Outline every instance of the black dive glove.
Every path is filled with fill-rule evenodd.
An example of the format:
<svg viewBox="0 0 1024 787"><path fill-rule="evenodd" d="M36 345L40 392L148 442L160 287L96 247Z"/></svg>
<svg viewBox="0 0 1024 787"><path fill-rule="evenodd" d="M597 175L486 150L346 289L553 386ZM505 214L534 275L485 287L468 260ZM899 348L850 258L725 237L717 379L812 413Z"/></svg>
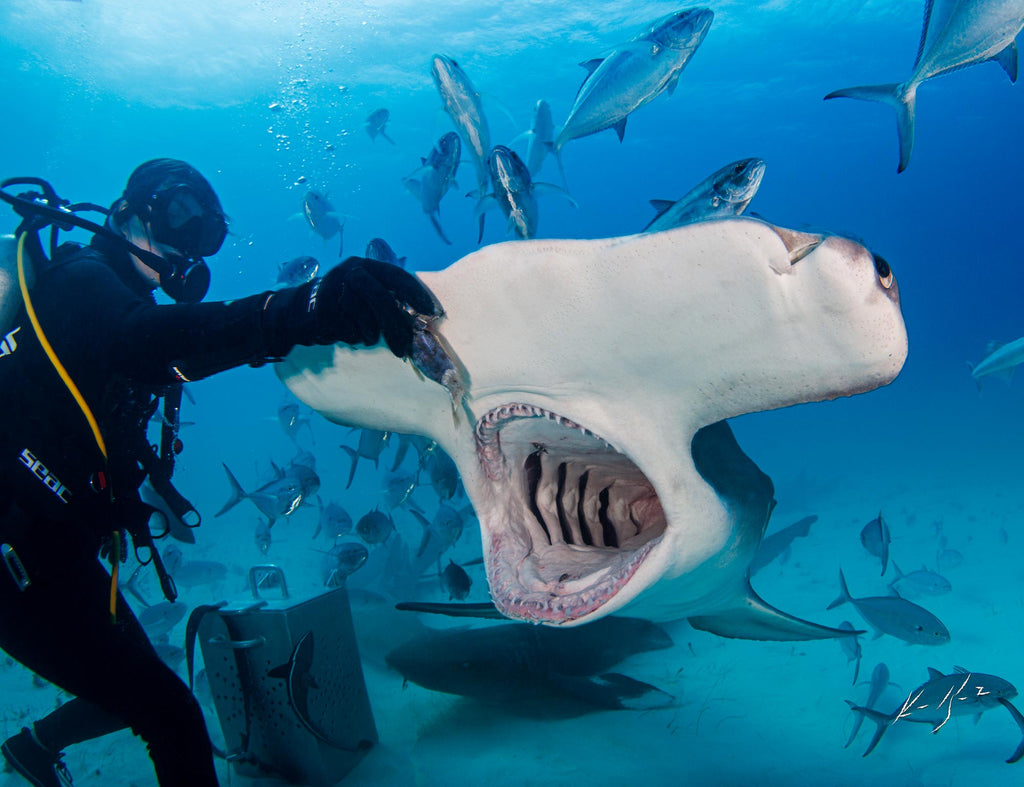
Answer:
<svg viewBox="0 0 1024 787"><path fill-rule="evenodd" d="M408 309L427 316L436 315L437 308L428 290L411 274L396 265L359 257L350 257L320 278L306 284L274 292L263 307L262 328L272 355L283 356L296 344L306 345L342 343L373 346L383 337L393 355L406 358L412 350L413 318Z"/></svg>

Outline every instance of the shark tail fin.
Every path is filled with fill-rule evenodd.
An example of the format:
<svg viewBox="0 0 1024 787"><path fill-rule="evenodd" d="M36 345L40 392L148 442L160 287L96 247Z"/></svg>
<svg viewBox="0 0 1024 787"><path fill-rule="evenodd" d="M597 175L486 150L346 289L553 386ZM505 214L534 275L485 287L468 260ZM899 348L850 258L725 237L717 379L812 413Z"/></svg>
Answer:
<svg viewBox="0 0 1024 787"><path fill-rule="evenodd" d="M873 709L857 705L849 701L847 701L853 711L858 713L873 721L876 725L876 731L862 757L866 757L871 753L878 743L886 730L892 723L893 717Z"/></svg>
<svg viewBox="0 0 1024 787"><path fill-rule="evenodd" d="M229 483L231 490L231 495L224 505L215 515L216 518L227 512L240 502L250 496L242 488L226 464L223 464Z"/></svg>
<svg viewBox="0 0 1024 787"><path fill-rule="evenodd" d="M909 164L914 140L914 127L916 96L916 85L901 83L851 87L834 91L825 96L826 100L834 98L843 97L886 104L892 107L896 113L900 155L898 172L903 172Z"/></svg>
<svg viewBox="0 0 1024 787"><path fill-rule="evenodd" d="M1000 698L997 700L1008 710L1020 729L1024 734L1024 717L1008 699ZM1024 756L1024 739L1023 738L1016 750L1006 762L1010 764L1017 762Z"/></svg>

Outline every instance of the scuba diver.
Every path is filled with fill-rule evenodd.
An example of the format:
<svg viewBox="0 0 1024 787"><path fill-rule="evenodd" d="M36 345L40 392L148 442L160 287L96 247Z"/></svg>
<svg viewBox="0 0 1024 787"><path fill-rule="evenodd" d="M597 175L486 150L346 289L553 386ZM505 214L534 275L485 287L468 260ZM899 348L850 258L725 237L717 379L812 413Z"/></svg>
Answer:
<svg viewBox="0 0 1024 787"><path fill-rule="evenodd" d="M137 557L156 566L165 596L172 600L176 592L152 544L155 509L142 502L137 489L146 477L188 524L198 524L198 515L171 485L177 421L164 419L165 446L151 447L145 431L162 398L165 413L175 416L182 384L245 364L257 366L283 358L296 345L334 344L374 346L382 339L397 358L410 355L415 314L436 315L434 299L415 277L394 265L352 256L312 282L231 301L202 303L210 281L204 258L218 252L227 234L227 220L211 184L187 162L158 158L137 167L109 211L87 203L71 205L40 179L12 179L0 184L0 195L23 219L17 231L17 280L21 301L10 324L0 324L0 550L6 569L0 567L0 645L10 656L76 698L5 741L0 748L9 766L36 786L71 784L61 757L66 746L128 727L147 743L159 785L217 785L210 741L199 705L177 674L162 662L117 589L118 566L126 557L130 533ZM76 226L93 232L90 244L57 243L57 232ZM103 224L89 222L77 213L94 209L108 214ZM11 300L0 275L0 318ZM7 188L25 183L42 189L13 196ZM158 304L152 292L159 286L176 304ZM38 232L51 228L48 256ZM99 558L110 558L109 574Z"/></svg>

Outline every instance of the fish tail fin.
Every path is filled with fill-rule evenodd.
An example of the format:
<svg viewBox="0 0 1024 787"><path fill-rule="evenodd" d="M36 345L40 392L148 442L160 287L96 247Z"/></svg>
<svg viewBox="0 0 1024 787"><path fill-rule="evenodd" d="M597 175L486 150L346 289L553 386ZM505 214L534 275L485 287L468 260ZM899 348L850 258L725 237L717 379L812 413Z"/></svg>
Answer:
<svg viewBox="0 0 1024 787"><path fill-rule="evenodd" d="M828 605L827 609L832 609L845 603L851 600L851 596L848 590L842 570L840 569L839 577L840 583L840 595L832 602Z"/></svg>
<svg viewBox="0 0 1024 787"><path fill-rule="evenodd" d="M849 701L847 701L853 711L858 713L876 723L876 731L862 757L868 756L877 745L886 730L891 724L893 720L892 716L873 709L857 705Z"/></svg>
<svg viewBox="0 0 1024 787"><path fill-rule="evenodd" d="M903 172L909 164L914 140L914 128L916 97L916 84L900 83L851 87L834 91L825 96L826 100L834 98L843 97L886 104L892 107L896 113L900 155L898 172Z"/></svg>
<svg viewBox="0 0 1024 787"><path fill-rule="evenodd" d="M240 485L226 464L222 463L228 478L229 483L231 490L231 495L219 511L215 514L215 518L220 516L231 509L240 502L249 496Z"/></svg>
<svg viewBox="0 0 1024 787"><path fill-rule="evenodd" d="M441 239L448 245L451 245L451 241L446 236L440 224L438 215L432 212L429 216L430 220Z"/></svg>
<svg viewBox="0 0 1024 787"><path fill-rule="evenodd" d="M1024 717L1008 699L1002 697L997 700L1008 710L1020 729L1024 734ZM1011 764L1020 760L1024 755L1024 739L1023 738L1016 750L1006 762Z"/></svg>
<svg viewBox="0 0 1024 787"><path fill-rule="evenodd" d="M563 187L567 193L569 190L563 164L560 153L560 148L557 148L553 142L544 142L545 145L551 155L555 158L559 171Z"/></svg>
<svg viewBox="0 0 1024 787"><path fill-rule="evenodd" d="M980 377L975 375L975 365L968 361L966 363L969 369L974 380L979 394L981 393L981 381Z"/></svg>
<svg viewBox="0 0 1024 787"><path fill-rule="evenodd" d="M351 460L351 467L345 489L350 488L353 481L358 461L358 453L353 449L347 446L340 446L340 448L348 454Z"/></svg>

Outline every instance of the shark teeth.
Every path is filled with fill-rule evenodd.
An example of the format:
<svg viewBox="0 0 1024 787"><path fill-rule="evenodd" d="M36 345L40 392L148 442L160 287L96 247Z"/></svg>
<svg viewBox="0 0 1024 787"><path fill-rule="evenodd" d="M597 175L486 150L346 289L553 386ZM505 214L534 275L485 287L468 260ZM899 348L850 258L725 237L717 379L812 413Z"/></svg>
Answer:
<svg viewBox="0 0 1024 787"><path fill-rule="evenodd" d="M654 487L638 467L608 442L574 420L535 405L516 402L493 408L477 421L475 433L478 458L495 491L493 507L480 518L491 540L486 562L493 601L505 615L527 621L562 624L575 621L601 608L625 586L668 527Z"/></svg>

